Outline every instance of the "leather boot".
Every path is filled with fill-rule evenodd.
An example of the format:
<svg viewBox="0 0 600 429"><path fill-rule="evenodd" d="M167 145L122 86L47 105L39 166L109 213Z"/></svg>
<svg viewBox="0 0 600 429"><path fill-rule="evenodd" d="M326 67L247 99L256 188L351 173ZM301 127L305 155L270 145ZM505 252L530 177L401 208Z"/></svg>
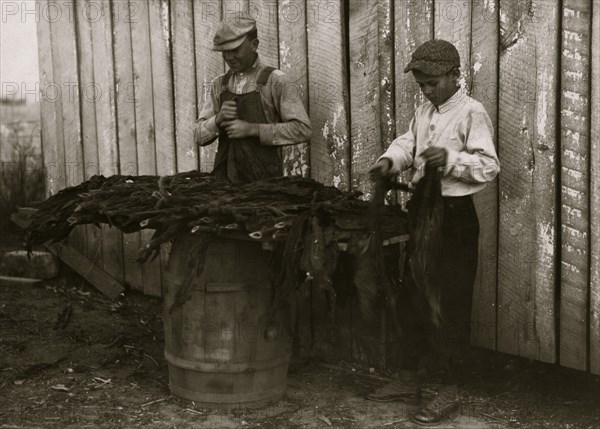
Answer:
<svg viewBox="0 0 600 429"><path fill-rule="evenodd" d="M411 421L423 426L435 426L448 420L456 418L459 413L459 403L456 386L454 385L442 385L439 390L435 398L428 404L415 413L411 418Z"/></svg>

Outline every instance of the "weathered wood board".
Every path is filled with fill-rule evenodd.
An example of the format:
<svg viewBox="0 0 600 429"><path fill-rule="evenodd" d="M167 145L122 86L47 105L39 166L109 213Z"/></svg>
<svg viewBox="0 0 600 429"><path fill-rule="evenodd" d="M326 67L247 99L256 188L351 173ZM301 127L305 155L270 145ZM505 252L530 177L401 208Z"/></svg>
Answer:
<svg viewBox="0 0 600 429"><path fill-rule="evenodd" d="M151 43L152 73L155 130L156 174L160 176L171 175L177 171L176 144L175 139L175 115L173 81L170 18L170 3L166 0L151 0L149 7L149 16ZM149 293L155 296L161 296L164 279L162 272L166 271L168 260L168 246L163 246L157 259L150 264L157 264L156 270L161 272L161 276ZM193 97L189 97L193 107Z"/></svg>
<svg viewBox="0 0 600 429"><path fill-rule="evenodd" d="M478 271L473 295L472 334L472 344L490 349L495 349L496 318L497 266L498 199L498 180L496 179L475 195L474 200L480 223ZM495 144L497 149L498 77L498 41L499 25L497 4L493 1L477 0L472 3L471 50L469 92L472 97L483 104L494 125L495 131Z"/></svg>
<svg viewBox="0 0 600 429"><path fill-rule="evenodd" d="M197 101L196 70L193 2L189 0L171 2L173 72L175 115L175 126L177 171L182 172L198 169L198 147L195 142L193 133L195 120L197 119Z"/></svg>
<svg viewBox="0 0 600 429"><path fill-rule="evenodd" d="M588 345L589 242L589 152L590 55L590 34L591 2L579 0L566 0L562 2L561 91L561 173L561 235L560 344L560 363L565 366L583 370L587 369Z"/></svg>
<svg viewBox="0 0 600 429"><path fill-rule="evenodd" d="M134 81L131 30L131 21L136 19L137 10L135 4L125 0L113 0L112 6L114 33L115 83L117 122L117 135L119 147L120 174L134 176L138 175L138 160L136 134L135 101L135 85ZM124 274L124 283L134 290L143 291L142 266L136 261L137 253L141 246L141 238L140 233L122 234L123 246Z"/></svg>
<svg viewBox="0 0 600 429"><path fill-rule="evenodd" d="M105 271L95 265L89 264L89 260L77 250L71 246L60 244L62 243L54 243L48 246L49 250L58 257L78 274L84 278L102 293L112 299L117 299L123 291L121 283L108 275Z"/></svg>
<svg viewBox="0 0 600 429"><path fill-rule="evenodd" d="M279 36L279 67L287 76L287 84L285 93L287 97L299 97L308 111L308 92L307 57L306 10L306 4L304 0L280 0L278 4L279 12L278 22ZM287 146L282 149L283 170L285 175L297 175L305 177L310 177L310 146L307 142L302 144Z"/></svg>
<svg viewBox="0 0 600 429"><path fill-rule="evenodd" d="M344 20L344 9L342 0L326 2L315 0L307 0L308 63L309 87L309 106L313 131L310 154L311 158L311 176L316 180L346 190L350 188L350 151L348 113L348 80L346 62Z"/></svg>
<svg viewBox="0 0 600 429"><path fill-rule="evenodd" d="M500 35L499 116L499 151L502 167L500 178L498 276L498 307L497 346L499 351L551 362L555 360L554 334L555 248L556 203L554 162L556 146L555 117L557 73L557 38L548 37L548 30L558 28L558 2L543 2L533 11L527 2L500 1L501 29Z"/></svg>
<svg viewBox="0 0 600 429"><path fill-rule="evenodd" d="M220 1L204 0L193 2L195 41L195 53L197 61L196 66L197 98L198 113L205 102L211 95L213 90L212 83L215 78L224 73L224 62L220 53L212 51L213 45L213 37L221 21L222 13L222 6ZM216 152L218 144L218 140L207 146L199 147L199 171L208 172L212 171Z"/></svg>
<svg viewBox="0 0 600 429"><path fill-rule="evenodd" d="M436 39L443 39L453 43L457 49L461 60L461 83L462 87L467 89L471 87L472 74L471 71L471 44L472 40L471 23L471 12L472 5L470 1L460 0L435 0L434 13L434 33Z"/></svg>
<svg viewBox="0 0 600 429"><path fill-rule="evenodd" d="M55 108L56 102L61 98L62 88L56 86L54 75L53 50L51 38L51 25L49 20L40 20L37 26L38 42L39 67L41 94L42 147L44 154L44 167L46 171L46 197L54 195L66 186L66 177L64 161L64 148L61 138L57 135L59 126L62 134L62 121L60 121ZM37 7L46 7L47 0L37 0Z"/></svg>
<svg viewBox="0 0 600 429"><path fill-rule="evenodd" d="M157 160L155 147L156 129L154 114L154 100L152 68L152 60L150 56L151 48L149 2L136 2L136 20L131 22L131 28L133 68L135 87L135 98L136 136L138 159L138 175L157 174ZM143 263L142 269L143 289L145 294L154 295L160 293L161 287L161 281L160 260ZM140 246L145 246L150 240L153 232L149 230L142 230ZM129 0L132 5L133 0Z"/></svg>
<svg viewBox="0 0 600 429"><path fill-rule="evenodd" d="M394 64L395 53L394 50L394 24L393 20L394 4L393 0L381 0L377 1L378 27L379 90L380 116L380 142L377 148L382 152L392 142L396 135L395 104L395 87Z"/></svg>
<svg viewBox="0 0 600 429"><path fill-rule="evenodd" d="M365 200L370 198L372 186L369 177L369 169L382 153L380 119L381 115L379 87L379 19L377 2L366 2L359 0L349 0L349 62L350 92L351 154L350 173L352 181L351 185L353 189L363 192Z"/></svg>
<svg viewBox="0 0 600 429"><path fill-rule="evenodd" d="M107 176L119 174L119 153L117 141L117 131L114 83L114 74L113 29L109 2L97 3L102 19L91 19L94 81L101 94L96 96L96 117L99 169L100 174ZM104 225L102 229L103 253L103 270L121 284L124 280L124 271L122 237L119 231Z"/></svg>
<svg viewBox="0 0 600 429"><path fill-rule="evenodd" d="M62 147L64 154L65 186L73 186L83 182L83 158L81 133L78 63L75 22L73 18L75 10L73 2L65 2L61 14L55 19L49 19L51 31L54 84L60 88L60 97L54 105L57 115L57 135L56 144ZM86 246L85 228L75 228L68 238L68 242L79 251L83 252Z"/></svg>
<svg viewBox="0 0 600 429"><path fill-rule="evenodd" d="M85 19L86 2L75 2L75 14L77 34L77 46L79 89L78 93L81 107L81 123L82 145L83 179L87 180L93 176L99 174L99 168L95 103L97 92L96 85L94 80L93 55L91 35L91 24L89 19ZM98 267L102 267L102 240L101 229L95 226L89 225L84 227L86 231L86 246L83 253L88 259Z"/></svg>
<svg viewBox="0 0 600 429"><path fill-rule="evenodd" d="M591 74L590 78L591 86L590 98L591 102L591 116L590 120L591 130L590 136L591 146L590 163L591 171L590 190L591 194L590 203L590 229L591 233L590 240L590 289L590 312L589 316L590 326L590 371L595 374L600 375L600 1L593 2L591 40Z"/></svg>
<svg viewBox="0 0 600 429"><path fill-rule="evenodd" d="M279 17L278 2L275 0L249 0L248 5L248 14L255 19L258 32L259 44L258 52L263 63L272 67L279 68Z"/></svg>

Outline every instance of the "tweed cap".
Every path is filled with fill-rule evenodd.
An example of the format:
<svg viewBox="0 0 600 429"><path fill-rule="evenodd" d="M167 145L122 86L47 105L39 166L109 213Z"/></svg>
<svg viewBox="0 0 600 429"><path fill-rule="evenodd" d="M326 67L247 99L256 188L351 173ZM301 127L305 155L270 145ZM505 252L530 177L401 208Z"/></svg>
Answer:
<svg viewBox="0 0 600 429"><path fill-rule="evenodd" d="M217 30L213 39L213 51L225 51L234 49L241 45L245 39L246 35L256 28L256 20L245 14L239 14L233 19L225 20L221 22Z"/></svg>
<svg viewBox="0 0 600 429"><path fill-rule="evenodd" d="M414 52L411 60L404 70L405 73L412 70L417 70L429 75L435 76L439 76L447 73L454 68L460 67L460 56L455 46L451 43L445 40L435 39L426 42L419 46Z"/></svg>

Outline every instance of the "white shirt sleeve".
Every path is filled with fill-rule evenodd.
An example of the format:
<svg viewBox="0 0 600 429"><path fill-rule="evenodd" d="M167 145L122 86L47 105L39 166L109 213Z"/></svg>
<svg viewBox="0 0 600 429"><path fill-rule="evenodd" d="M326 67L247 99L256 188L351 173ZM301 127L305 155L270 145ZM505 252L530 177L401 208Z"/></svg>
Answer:
<svg viewBox="0 0 600 429"><path fill-rule="evenodd" d="M448 150L447 164L445 174L470 183L484 183L492 181L496 177L500 170L500 164L495 149L493 141L493 125L490 118L483 108L471 111L466 122L466 143L464 151Z"/></svg>

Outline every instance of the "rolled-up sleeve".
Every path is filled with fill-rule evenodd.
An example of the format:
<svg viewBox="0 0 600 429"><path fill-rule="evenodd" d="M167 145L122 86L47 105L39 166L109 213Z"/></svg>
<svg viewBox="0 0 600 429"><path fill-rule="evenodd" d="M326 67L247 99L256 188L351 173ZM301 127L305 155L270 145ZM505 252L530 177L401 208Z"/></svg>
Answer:
<svg viewBox="0 0 600 429"><path fill-rule="evenodd" d="M203 104L198 118L195 123L194 130L194 139L196 143L201 146L209 145L215 141L219 134L219 129L216 124L217 104L215 93L215 89L218 83L218 77L210 85L210 87L205 90L203 97Z"/></svg>
<svg viewBox="0 0 600 429"><path fill-rule="evenodd" d="M301 99L300 92L300 88L294 83L289 81L286 75L277 70L272 73L269 87L271 94L271 100L276 111L279 116L279 122L259 125L259 137L261 145L276 146L282 146L309 142L312 135L312 129L310 120Z"/></svg>
<svg viewBox="0 0 600 429"><path fill-rule="evenodd" d="M378 161L384 158L391 160L392 164L390 172L394 174L404 171L412 165L413 161L413 155L415 151L416 138L415 129L415 117L411 121L408 131L397 138L392 142L386 151L378 160Z"/></svg>
<svg viewBox="0 0 600 429"><path fill-rule="evenodd" d="M471 111L466 122L466 140L465 151L448 150L446 174L466 182L475 183L484 183L492 181L498 174L500 170L500 164L495 149L493 141L493 124L484 109Z"/></svg>

